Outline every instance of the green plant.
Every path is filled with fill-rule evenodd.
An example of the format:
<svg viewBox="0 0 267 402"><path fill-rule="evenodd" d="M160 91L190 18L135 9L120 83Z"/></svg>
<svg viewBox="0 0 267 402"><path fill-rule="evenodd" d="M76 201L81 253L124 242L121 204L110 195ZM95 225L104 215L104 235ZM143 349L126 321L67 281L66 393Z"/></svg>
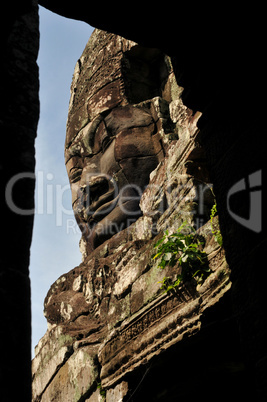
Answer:
<svg viewBox="0 0 267 402"><path fill-rule="evenodd" d="M223 244L223 241L221 232L219 227L219 223L218 222L214 222L214 218L217 213L217 205L216 200L215 202L212 208L211 207L210 221L212 234L214 235L215 239L220 246L224 245Z"/></svg>
<svg viewBox="0 0 267 402"><path fill-rule="evenodd" d="M176 279L174 281L168 277L164 277L162 281L158 282L162 284L161 289L166 292L173 291L183 282L195 279L197 284L203 282L209 275L211 271L208 266L206 253L202 251L200 247L203 243L199 239L194 228L185 221L178 229L176 233L169 235L168 230L166 230L164 235L154 246L157 250L156 254L153 255L153 259L159 259L159 263L158 266L162 269L168 266L173 267L177 264L180 269L180 273L176 275Z"/></svg>
<svg viewBox="0 0 267 402"><path fill-rule="evenodd" d="M102 397L102 400L105 400L106 396L106 389L105 391L102 387L102 385L100 381L98 384L97 382L97 389L99 389L101 397Z"/></svg>

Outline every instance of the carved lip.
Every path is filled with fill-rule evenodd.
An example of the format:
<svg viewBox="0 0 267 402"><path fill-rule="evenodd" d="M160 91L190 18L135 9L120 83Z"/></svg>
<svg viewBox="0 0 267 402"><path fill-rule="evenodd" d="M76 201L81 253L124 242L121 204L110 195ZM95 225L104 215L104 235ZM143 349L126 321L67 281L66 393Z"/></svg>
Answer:
<svg viewBox="0 0 267 402"><path fill-rule="evenodd" d="M89 178L88 182L85 186L80 188L77 199L73 202L73 208L75 215L78 215L81 220L90 224L98 221L104 218L108 214L109 214L116 205L118 201L118 195L116 195L116 187L110 179L103 175L97 175Z"/></svg>
<svg viewBox="0 0 267 402"><path fill-rule="evenodd" d="M80 219L84 222L89 223L90 227L101 220L106 216L114 209L117 204L119 198L119 194L114 198L115 189L111 189L111 190L99 197L100 198L87 206L86 207L86 203L82 203L78 197L73 206L74 213Z"/></svg>
<svg viewBox="0 0 267 402"><path fill-rule="evenodd" d="M99 218L102 219L109 213L113 210L117 203L119 198L119 193L114 199L114 195L115 191L114 188L107 193L103 194L98 200L94 202L86 208L85 213L85 215L90 217L94 220L99 221Z"/></svg>

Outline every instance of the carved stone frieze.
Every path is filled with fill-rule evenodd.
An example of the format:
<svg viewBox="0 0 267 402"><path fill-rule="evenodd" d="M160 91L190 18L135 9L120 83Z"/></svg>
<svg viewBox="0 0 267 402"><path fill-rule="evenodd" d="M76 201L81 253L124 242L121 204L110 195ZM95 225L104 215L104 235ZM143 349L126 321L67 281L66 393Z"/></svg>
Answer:
<svg viewBox="0 0 267 402"><path fill-rule="evenodd" d="M124 377L127 371L132 371L137 367L146 363L155 356L159 354L173 344L180 341L185 337L189 337L193 335L201 329L201 315L206 308L216 303L230 289L231 285L228 268L225 258L221 250L217 250L209 259L210 265L215 271L209 278L206 283L197 290L189 284L187 284L181 288L175 294L167 295L165 294L160 296L124 322L119 328L114 330L106 339L100 347L99 357L102 368L101 373L101 378L102 382L105 387L110 387Z"/></svg>

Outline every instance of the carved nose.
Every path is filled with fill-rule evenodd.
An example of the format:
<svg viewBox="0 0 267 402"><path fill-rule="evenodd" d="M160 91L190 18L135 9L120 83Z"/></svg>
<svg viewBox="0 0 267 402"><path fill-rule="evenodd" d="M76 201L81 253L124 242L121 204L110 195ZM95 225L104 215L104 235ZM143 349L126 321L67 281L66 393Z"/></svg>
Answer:
<svg viewBox="0 0 267 402"><path fill-rule="evenodd" d="M95 202L104 194L109 191L109 181L107 177L98 175L99 176L92 176L89 178L87 183L80 187L78 191L78 196L80 201L79 203L80 207L85 208L89 207L91 205Z"/></svg>
<svg viewBox="0 0 267 402"><path fill-rule="evenodd" d="M90 191L96 191L101 188L102 188L107 185L108 185L108 178L105 176L99 175L97 176L91 176L88 181L87 188L89 185Z"/></svg>

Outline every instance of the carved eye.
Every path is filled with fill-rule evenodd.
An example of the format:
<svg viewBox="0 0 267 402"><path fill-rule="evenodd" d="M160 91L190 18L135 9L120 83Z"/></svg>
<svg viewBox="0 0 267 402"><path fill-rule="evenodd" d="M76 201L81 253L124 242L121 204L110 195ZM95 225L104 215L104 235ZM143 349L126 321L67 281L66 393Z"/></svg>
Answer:
<svg viewBox="0 0 267 402"><path fill-rule="evenodd" d="M70 176L70 180L73 184L74 183L80 180L81 178L82 170L84 170L80 167L75 167L71 169Z"/></svg>
<svg viewBox="0 0 267 402"><path fill-rule="evenodd" d="M102 145L102 152L104 153L109 146L112 141L112 138L111 138L107 136L102 140L101 147Z"/></svg>
<svg viewBox="0 0 267 402"><path fill-rule="evenodd" d="M106 134L106 135L101 138L101 142L102 152L104 153L110 145L116 136L110 136Z"/></svg>

